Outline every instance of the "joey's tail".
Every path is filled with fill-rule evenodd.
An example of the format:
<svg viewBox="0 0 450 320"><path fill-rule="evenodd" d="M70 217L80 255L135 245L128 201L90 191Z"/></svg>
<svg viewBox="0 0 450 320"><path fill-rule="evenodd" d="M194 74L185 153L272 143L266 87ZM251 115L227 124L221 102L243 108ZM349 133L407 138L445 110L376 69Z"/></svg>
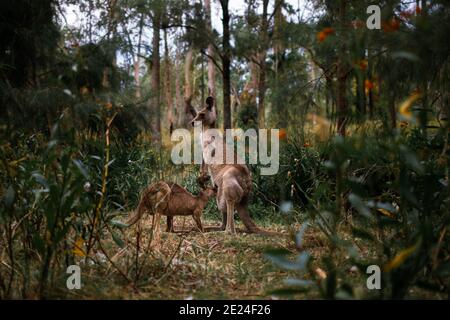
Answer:
<svg viewBox="0 0 450 320"><path fill-rule="evenodd" d="M129 227L135 224L143 215L147 209L146 201L145 200L146 196L144 195L143 195L133 216L128 220L126 224L129 226L127 227Z"/></svg>
<svg viewBox="0 0 450 320"><path fill-rule="evenodd" d="M137 209L136 208L135 213L127 222L128 227L129 227L136 223L143 215L147 210L152 216L157 209L163 210L167 207L171 192L171 189L167 183L161 181L151 185L142 192L140 200Z"/></svg>

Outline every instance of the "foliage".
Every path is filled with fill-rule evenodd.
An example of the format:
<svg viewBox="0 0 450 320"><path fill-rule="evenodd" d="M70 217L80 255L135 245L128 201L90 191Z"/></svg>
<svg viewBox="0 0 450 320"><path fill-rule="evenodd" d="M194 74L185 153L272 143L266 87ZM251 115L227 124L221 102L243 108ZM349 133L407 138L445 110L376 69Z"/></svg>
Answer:
<svg viewBox="0 0 450 320"><path fill-rule="evenodd" d="M448 280L448 265L445 260L446 250L443 246L445 232L450 220L446 209L448 198L447 173L445 167L439 164L438 152L429 149L426 160L419 160L416 154L417 149L411 149L406 145L417 144L414 131L384 140L373 138L363 140L357 137L345 140L337 138L330 145L331 152L321 167L324 175L316 175L316 179L331 179L333 188L327 190L327 195L332 202L323 201L316 195L307 198L314 202L305 210L307 215L303 227L297 235L296 242L297 247L302 248L302 238L308 225L318 228L325 234L328 240L329 254L322 257L321 264L325 266L326 279L318 279L318 283L305 280L294 280L287 282L294 288L292 292L303 292L308 287L316 287L325 298L387 298L400 299L406 297L411 287L416 287L440 291ZM335 262L337 255L349 255L353 264L364 274L368 265L379 265L382 269L382 290L377 290L376 293L368 292L363 296L348 282L349 278L348 271L339 267ZM306 262L309 258L306 247L297 257L297 262L292 267L313 278L317 278L317 267L313 267L315 261ZM269 257L277 264L284 268L291 268L289 263L281 253L270 253ZM350 228L351 238L347 237L343 230ZM370 248L371 252L361 249ZM440 136L439 132L432 140ZM440 148L444 146L441 141Z"/></svg>
<svg viewBox="0 0 450 320"><path fill-rule="evenodd" d="M86 297L113 296L111 288L125 292L171 297L159 284L177 288L176 298L199 289L199 298L274 295L308 298L349 299L439 297L449 293L449 167L450 45L447 39L450 32L449 1L381 1L381 30L366 29L367 6L374 1L301 1L299 9L285 1L245 1L242 11L229 8L231 42L210 22L204 1L92 0L20 0L1 5L0 43L0 299L66 297L64 282L67 265L80 264L92 278ZM260 226L280 232L279 237L262 239L240 233L237 239L223 233L197 233L163 234L164 245L160 252L153 249L153 228L147 219L131 229L124 223L139 201L140 191L155 180L175 181L197 195L199 165L174 166L170 159L170 132L181 124L186 108L187 101L200 110L208 94L215 94L219 128L228 116L223 105L230 95L234 124L241 128L280 128L280 171L274 176L260 176L258 166L250 165L254 188L248 211ZM376 264L382 269L382 290L370 291L365 287L367 266ZM203 213L214 229L223 219L212 200ZM77 14L77 23L68 22L73 9ZM208 80L211 64L217 77ZM217 22L223 12L211 10ZM191 63L184 58L187 51L193 54ZM214 281L210 274L225 273ZM288 275L283 286L278 281ZM152 37L158 32L162 39Z"/></svg>

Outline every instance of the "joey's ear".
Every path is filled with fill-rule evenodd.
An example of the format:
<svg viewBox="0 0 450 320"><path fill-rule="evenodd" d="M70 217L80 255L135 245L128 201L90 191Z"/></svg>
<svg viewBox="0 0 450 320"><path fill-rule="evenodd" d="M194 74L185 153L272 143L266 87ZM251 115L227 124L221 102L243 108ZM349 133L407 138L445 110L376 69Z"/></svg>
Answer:
<svg viewBox="0 0 450 320"><path fill-rule="evenodd" d="M211 111L214 104L214 98L210 96L209 97L208 96L206 100L207 108L210 112Z"/></svg>

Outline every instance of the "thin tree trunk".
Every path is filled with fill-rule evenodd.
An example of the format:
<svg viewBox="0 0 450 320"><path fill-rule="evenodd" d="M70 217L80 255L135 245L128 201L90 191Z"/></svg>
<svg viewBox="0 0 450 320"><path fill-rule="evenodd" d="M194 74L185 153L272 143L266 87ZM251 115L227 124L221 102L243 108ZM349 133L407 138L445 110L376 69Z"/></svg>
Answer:
<svg viewBox="0 0 450 320"><path fill-rule="evenodd" d="M222 44L223 48L222 58L223 80L223 105L224 114L223 112L224 122L224 129L231 128L231 116L230 85L230 61L231 57L230 38L230 28L229 23L230 19L228 7L228 0L220 0L222 10L223 40Z"/></svg>
<svg viewBox="0 0 450 320"><path fill-rule="evenodd" d="M183 115L184 111L184 106L181 89L181 57L179 49L177 47L177 65L175 77L175 93L176 99L177 121L177 127L182 127L182 126L184 119Z"/></svg>
<svg viewBox="0 0 450 320"><path fill-rule="evenodd" d="M337 126L338 134L342 136L346 135L347 110L348 108L346 93L347 69L344 61L345 61L346 50L343 42L340 47L338 60L337 71L337 82L338 80L337 89L337 109L338 115ZM339 9L340 28L342 33L345 27L346 0L340 0Z"/></svg>
<svg viewBox="0 0 450 320"><path fill-rule="evenodd" d="M158 12L154 12L153 21L153 28L152 51L152 59L151 82L151 95L152 95L150 108L152 112L152 122L151 126L152 132L152 140L156 142L161 142L161 123L160 94L160 19L160 15Z"/></svg>
<svg viewBox="0 0 450 320"><path fill-rule="evenodd" d="M264 57L261 58L260 63L260 69L258 87L258 126L260 129L265 128L265 104L266 82L266 69L265 54L264 52Z"/></svg>
<svg viewBox="0 0 450 320"><path fill-rule="evenodd" d="M263 11L261 19L261 40L263 45L258 54L259 67L258 88L258 128L265 128L265 104L266 82L266 52L268 45L268 27L269 23L268 18L268 8L269 0L263 0Z"/></svg>
<svg viewBox="0 0 450 320"><path fill-rule="evenodd" d="M191 104L193 96L192 83L192 75L193 53L193 49L189 48L188 52L186 53L185 62L185 70L184 74L185 78L184 91L184 108L181 115L181 123L183 127L188 127L188 124L194 117L191 111L193 106Z"/></svg>
<svg viewBox="0 0 450 320"><path fill-rule="evenodd" d="M136 88L135 95L136 98L139 99L141 98L141 90L140 75L139 70L140 72L140 61L141 49L142 37L144 21L144 14L141 14L139 29L138 41L137 56L134 65L134 76Z"/></svg>
<svg viewBox="0 0 450 320"><path fill-rule="evenodd" d="M215 73L215 66L213 60L210 58L208 58L208 67L207 65L208 73L208 95L213 97L215 101L216 96ZM211 0L205 0L204 3L206 15L206 20L208 31L211 32ZM213 57L214 55L214 49L212 44L209 44L208 47L207 52L209 56Z"/></svg>
<svg viewBox="0 0 450 320"><path fill-rule="evenodd" d="M116 34L117 28L117 19L116 4L117 0L110 0L108 3L108 22L107 33L106 37L110 42L112 36L113 40ZM110 89L111 85L111 75L112 69L106 66L103 71L102 85L104 89ZM115 67L117 62L115 49L114 47L114 52L112 62L112 66ZM110 100L109 93L108 95L108 100Z"/></svg>
<svg viewBox="0 0 450 320"><path fill-rule="evenodd" d="M245 91L250 95L250 102L255 104L256 109L257 107L256 105L258 93L259 77L259 71L258 66L255 62L251 61L250 61L248 65L249 65L250 75L250 81L245 85L244 90ZM257 57L254 58L257 59Z"/></svg>
<svg viewBox="0 0 450 320"><path fill-rule="evenodd" d="M192 73L193 53L193 49L189 48L187 54L186 52L184 71L185 80L184 85L184 97L185 101L191 100L192 98Z"/></svg>
<svg viewBox="0 0 450 320"><path fill-rule="evenodd" d="M169 128L170 135L173 130L173 102L172 98L171 77L171 64L167 40L167 29L164 29L164 48L165 52L164 63L164 82L165 96L167 111L167 121Z"/></svg>
<svg viewBox="0 0 450 320"><path fill-rule="evenodd" d="M282 39L281 30L282 32L283 17L282 8L284 0L275 0L274 25L274 36L273 45L275 64L274 62L275 80L275 92L279 93L281 89L281 85L279 81L279 77L280 73L282 67L281 60L282 53L284 49L281 39ZM280 127L286 127L287 123L286 122L287 117L286 116L287 110L284 104L280 103L280 99L276 98L273 102L274 107L279 116L278 119L278 123Z"/></svg>

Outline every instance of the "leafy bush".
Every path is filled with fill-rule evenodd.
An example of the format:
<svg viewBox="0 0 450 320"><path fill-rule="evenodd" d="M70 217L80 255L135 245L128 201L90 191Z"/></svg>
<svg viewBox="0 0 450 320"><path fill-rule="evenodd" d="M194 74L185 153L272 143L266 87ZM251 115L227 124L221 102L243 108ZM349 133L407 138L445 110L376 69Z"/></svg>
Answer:
<svg viewBox="0 0 450 320"><path fill-rule="evenodd" d="M323 258L322 263L325 268L324 276L317 283L309 280L290 280L291 292L302 292L308 288L316 286L324 297L329 298L357 297L355 289L348 280L348 271L338 265L338 255L348 255L353 263L364 275L368 265L378 265L382 270L382 289L374 293L368 292L366 297L389 297L395 299L404 298L413 286L430 290L449 290L444 284L448 281L449 266L445 259L448 254L445 244L445 232L450 222L449 212L445 209L450 201L447 180L447 171L436 161L437 155L430 155L427 160L420 161L416 154L417 150L413 150L406 145L413 145L412 140L416 132L385 140L363 140L356 137L346 139L336 138L330 146L329 158L323 161L322 171L325 167L327 172L315 177L331 178L334 190L329 190L328 197L333 200L332 205L321 203L318 196L310 198L316 200L307 210L308 219L303 228L296 237L296 247L301 248L306 226L310 225L321 230L328 240L329 253ZM317 277L317 267L313 267L308 252L302 251L293 262L286 257L286 252L271 252L268 256L273 262L284 268L297 270L313 279ZM360 249L369 247L370 252ZM440 140L435 137L428 141Z"/></svg>

